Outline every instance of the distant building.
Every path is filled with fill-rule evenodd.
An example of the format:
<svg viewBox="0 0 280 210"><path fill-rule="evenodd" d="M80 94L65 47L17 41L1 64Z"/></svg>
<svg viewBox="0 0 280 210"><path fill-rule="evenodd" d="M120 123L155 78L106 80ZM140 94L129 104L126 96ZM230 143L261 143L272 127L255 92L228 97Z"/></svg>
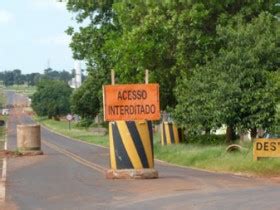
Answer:
<svg viewBox="0 0 280 210"><path fill-rule="evenodd" d="M76 79L74 78L72 78L68 83L71 88L75 89L76 87Z"/></svg>
<svg viewBox="0 0 280 210"><path fill-rule="evenodd" d="M76 89L80 87L82 83L82 76L81 69L81 65L80 61L75 61L74 65L75 73L75 77L71 79L68 83L70 87Z"/></svg>
<svg viewBox="0 0 280 210"><path fill-rule="evenodd" d="M2 109L2 115L9 115L9 109Z"/></svg>

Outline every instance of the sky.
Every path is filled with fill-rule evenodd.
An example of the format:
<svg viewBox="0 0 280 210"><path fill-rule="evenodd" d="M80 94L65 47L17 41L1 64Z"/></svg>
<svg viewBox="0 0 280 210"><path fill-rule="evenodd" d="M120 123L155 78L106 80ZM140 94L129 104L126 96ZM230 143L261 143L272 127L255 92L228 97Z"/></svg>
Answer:
<svg viewBox="0 0 280 210"><path fill-rule="evenodd" d="M42 73L48 66L55 70L65 70L70 71L74 66L74 62L71 50L69 46L70 38L65 32L68 26L75 26L74 15L67 11L65 3L59 2L56 0L0 0L0 71L9 70L20 69L23 74L37 72Z"/></svg>

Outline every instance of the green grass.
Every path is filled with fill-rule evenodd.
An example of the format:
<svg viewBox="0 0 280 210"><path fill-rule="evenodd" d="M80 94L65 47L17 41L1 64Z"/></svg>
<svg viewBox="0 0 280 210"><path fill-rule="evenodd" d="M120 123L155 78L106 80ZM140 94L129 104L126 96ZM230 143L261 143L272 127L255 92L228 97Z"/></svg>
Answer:
<svg viewBox="0 0 280 210"><path fill-rule="evenodd" d="M4 126L0 126L0 150L4 149L5 136L6 132L6 127ZM4 93L3 89L4 91L4 86L2 85L0 85L0 107L4 107L5 105L5 97ZM4 120L7 124L7 120L8 118L9 117L5 116L0 115L0 120Z"/></svg>
<svg viewBox="0 0 280 210"><path fill-rule="evenodd" d="M69 126L68 121L57 121L49 119L36 117L34 119L40 123L57 132L70 137L84 141L108 147L109 145L108 135L100 136L95 136L89 129L81 128L77 127L77 124L73 122L71 124L71 128L69 131Z"/></svg>
<svg viewBox="0 0 280 210"><path fill-rule="evenodd" d="M29 97L30 97L35 93L36 89L36 87L35 86L19 85L12 85L14 86L10 86L6 87L6 90L12 90L18 93L23 94Z"/></svg>
<svg viewBox="0 0 280 210"><path fill-rule="evenodd" d="M258 161L253 161L252 144L248 143L244 144L244 147L248 149L241 152L226 153L226 145L213 146L190 144L171 145L165 146L161 146L159 140L159 135L157 132L154 136L154 148L155 158L179 165L220 172L242 173L243 174L259 176L275 176L280 174L280 158L264 158ZM58 132L76 139L108 147L109 143L108 135L100 136L95 136L87 129L75 127L75 124L71 125L73 126L71 130L68 129L68 122L64 121L56 121L43 118L36 118L37 121Z"/></svg>
<svg viewBox="0 0 280 210"><path fill-rule="evenodd" d="M5 105L5 99L4 90L4 86L0 85L0 107L4 107Z"/></svg>
<svg viewBox="0 0 280 210"><path fill-rule="evenodd" d="M4 145L6 132L6 126L0 126L0 150L3 150L4 149ZM2 116L1 114L0 119L0 120L4 120L7 124L7 121L8 117L6 116Z"/></svg>
<svg viewBox="0 0 280 210"><path fill-rule="evenodd" d="M1 125L0 130L0 150L3 150L4 148L5 137L6 131L5 126L2 127Z"/></svg>
<svg viewBox="0 0 280 210"><path fill-rule="evenodd" d="M184 144L163 146L156 144L154 148L155 156L158 159L164 160L168 162L180 165L221 172L230 172L247 174L251 175L268 176L275 176L280 174L280 158L264 158L258 161L253 161L252 145L248 149L241 152L226 153L226 146L222 145L218 146L208 146Z"/></svg>

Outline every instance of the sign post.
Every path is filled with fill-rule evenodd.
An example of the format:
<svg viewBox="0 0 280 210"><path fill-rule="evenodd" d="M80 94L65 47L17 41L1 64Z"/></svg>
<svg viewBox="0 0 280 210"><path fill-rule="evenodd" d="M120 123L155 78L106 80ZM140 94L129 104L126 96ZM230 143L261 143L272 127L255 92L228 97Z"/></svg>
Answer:
<svg viewBox="0 0 280 210"><path fill-rule="evenodd" d="M74 117L70 114L69 113L66 117L67 121L68 119L69 130L71 130L71 122L73 118Z"/></svg>

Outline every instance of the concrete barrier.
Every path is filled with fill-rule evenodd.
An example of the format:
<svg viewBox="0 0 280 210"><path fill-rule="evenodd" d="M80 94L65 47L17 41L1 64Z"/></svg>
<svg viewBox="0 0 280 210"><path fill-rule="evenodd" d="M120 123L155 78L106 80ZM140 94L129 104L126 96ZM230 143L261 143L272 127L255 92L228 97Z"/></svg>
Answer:
<svg viewBox="0 0 280 210"><path fill-rule="evenodd" d="M116 121L114 122L110 122L109 127L110 153L110 163L111 169L107 171L107 178L114 179L137 179L158 178L158 172L154 168L153 141L153 136L152 125L151 121Z"/></svg>
<svg viewBox="0 0 280 210"><path fill-rule="evenodd" d="M162 122L161 127L161 143L162 145L173 144L178 144L183 141L183 130L179 128L177 128L176 124L172 122Z"/></svg>
<svg viewBox="0 0 280 210"><path fill-rule="evenodd" d="M17 125L17 147L18 151L25 155L39 155L44 153L41 150L41 138L40 125L36 124L30 124L26 125Z"/></svg>

